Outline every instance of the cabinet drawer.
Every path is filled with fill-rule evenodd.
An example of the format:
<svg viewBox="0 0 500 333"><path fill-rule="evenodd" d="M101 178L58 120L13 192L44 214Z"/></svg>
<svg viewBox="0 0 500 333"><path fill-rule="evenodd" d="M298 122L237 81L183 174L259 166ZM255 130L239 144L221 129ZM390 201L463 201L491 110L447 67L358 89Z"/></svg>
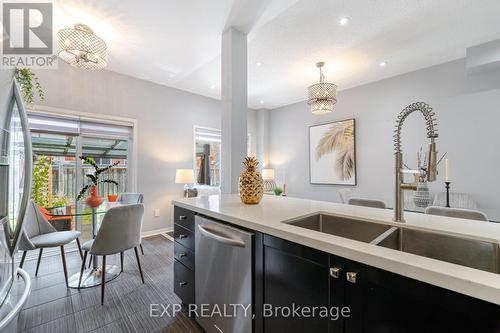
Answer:
<svg viewBox="0 0 500 333"><path fill-rule="evenodd" d="M195 257L194 252L177 242L175 242L174 247L174 258L183 264L190 269L193 270L195 269Z"/></svg>
<svg viewBox="0 0 500 333"><path fill-rule="evenodd" d="M174 225L174 237L175 241L193 251L195 250L195 237L194 232L193 232L178 225Z"/></svg>
<svg viewBox="0 0 500 333"><path fill-rule="evenodd" d="M178 261L174 261L174 291L177 296L181 299L183 303L187 305L195 303L194 297L195 293L194 278L194 272L186 267Z"/></svg>
<svg viewBox="0 0 500 333"><path fill-rule="evenodd" d="M195 217L194 219L195 214L191 211L180 207L175 206L174 209L174 223L180 225L185 228L189 230L194 232L194 223Z"/></svg>

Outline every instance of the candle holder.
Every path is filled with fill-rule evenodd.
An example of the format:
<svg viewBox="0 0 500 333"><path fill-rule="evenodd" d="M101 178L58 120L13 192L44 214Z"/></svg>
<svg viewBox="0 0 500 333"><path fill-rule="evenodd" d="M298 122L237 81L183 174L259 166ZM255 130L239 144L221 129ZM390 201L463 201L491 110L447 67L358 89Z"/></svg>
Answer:
<svg viewBox="0 0 500 333"><path fill-rule="evenodd" d="M450 186L451 182L447 181L445 182L446 192L446 206L444 207L450 208L450 199L449 201L450 197L449 195L450 193Z"/></svg>

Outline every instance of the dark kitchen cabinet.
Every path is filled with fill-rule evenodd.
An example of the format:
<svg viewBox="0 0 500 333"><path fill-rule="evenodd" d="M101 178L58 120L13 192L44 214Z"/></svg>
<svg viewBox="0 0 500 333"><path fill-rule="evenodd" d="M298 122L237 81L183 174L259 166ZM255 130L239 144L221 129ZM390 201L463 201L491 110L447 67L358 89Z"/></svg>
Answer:
<svg viewBox="0 0 500 333"><path fill-rule="evenodd" d="M174 292L181 300L184 305L194 304L195 300L195 267L194 263L195 253L195 238L194 227L195 213L180 207L174 206L174 259Z"/></svg>
<svg viewBox="0 0 500 333"><path fill-rule="evenodd" d="M332 277L330 273L330 255L323 252L306 247L274 237L265 235L264 239L263 262L263 301L268 310L264 307L263 332L342 332L342 320L333 321L328 317L319 316L320 308L329 309L331 301L339 304L343 304L343 281ZM312 318L312 312L302 312L303 308L315 309L316 315ZM294 307L298 309L299 317L292 314ZM341 269L342 262L338 260L335 267Z"/></svg>
<svg viewBox="0 0 500 333"><path fill-rule="evenodd" d="M500 307L494 304L486 302L393 273L351 261L345 259L345 266L346 274L356 274L356 281L349 282L346 277L345 290L345 305L351 309L352 317L345 319L345 332L382 332L386 333L413 332L500 332Z"/></svg>
<svg viewBox="0 0 500 333"><path fill-rule="evenodd" d="M486 302L380 269L335 256L291 242L264 234L262 281L263 303L277 307L304 306L316 307L325 306L340 309L349 307L349 317L332 320L328 318L287 318L282 315L263 318L263 332L325 332L346 333L457 332L500 332L500 306Z"/></svg>

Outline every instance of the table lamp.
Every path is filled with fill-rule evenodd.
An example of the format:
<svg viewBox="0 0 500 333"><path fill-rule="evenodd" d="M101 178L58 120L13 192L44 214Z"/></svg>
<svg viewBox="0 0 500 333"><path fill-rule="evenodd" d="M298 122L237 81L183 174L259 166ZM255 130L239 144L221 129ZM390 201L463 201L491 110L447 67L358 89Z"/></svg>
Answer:
<svg viewBox="0 0 500 333"><path fill-rule="evenodd" d="M175 183L178 184L184 184L184 198L188 198L189 183L190 184L194 183L194 173L193 169L176 169Z"/></svg>
<svg viewBox="0 0 500 333"><path fill-rule="evenodd" d="M275 179L275 170L273 169L263 169L262 172L262 176L264 183L264 191L267 192L272 192L276 186Z"/></svg>

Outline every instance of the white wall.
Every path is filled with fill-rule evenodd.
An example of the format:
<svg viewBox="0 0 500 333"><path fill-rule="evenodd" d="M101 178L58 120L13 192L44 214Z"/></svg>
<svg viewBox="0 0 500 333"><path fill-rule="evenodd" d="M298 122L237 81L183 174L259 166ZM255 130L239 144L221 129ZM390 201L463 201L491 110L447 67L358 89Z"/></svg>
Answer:
<svg viewBox="0 0 500 333"><path fill-rule="evenodd" d="M278 174L278 182L287 181L287 195L331 201L339 201L337 190L342 186L314 185L309 184L309 147L308 128L312 125L350 118L356 118L357 187L352 187L355 196L383 199L389 205L393 206L393 182L394 172L393 149L393 130L397 114L410 103L417 101L428 102L437 113L439 136L437 142L440 153L448 152L453 190L470 193L483 209L492 219L500 220L500 198L498 168L500 164L500 132L497 127L500 122L500 72L467 76L464 59L462 59L339 92L334 112L325 116L312 116L305 101L271 110L270 158ZM414 166L416 162L416 152L421 145L426 150L425 126L420 114L413 114L408 119L403 130L403 148L406 163ZM432 190L439 191L444 190L444 163L439 166L441 173Z"/></svg>
<svg viewBox="0 0 500 333"><path fill-rule="evenodd" d="M58 70L42 70L36 71L45 92L45 101L42 105L84 112L97 113L138 119L138 191L144 194L145 212L143 231L148 231L172 227L173 209L170 202L174 198L182 196L183 185L174 184L175 168L193 168L193 125L215 128L220 128L221 116L221 102L216 100L108 71L94 71L77 69L60 62ZM248 128L253 140L255 137L255 120L253 126ZM160 218L154 218L154 208L160 208ZM250 117L255 117L253 111L249 111Z"/></svg>

